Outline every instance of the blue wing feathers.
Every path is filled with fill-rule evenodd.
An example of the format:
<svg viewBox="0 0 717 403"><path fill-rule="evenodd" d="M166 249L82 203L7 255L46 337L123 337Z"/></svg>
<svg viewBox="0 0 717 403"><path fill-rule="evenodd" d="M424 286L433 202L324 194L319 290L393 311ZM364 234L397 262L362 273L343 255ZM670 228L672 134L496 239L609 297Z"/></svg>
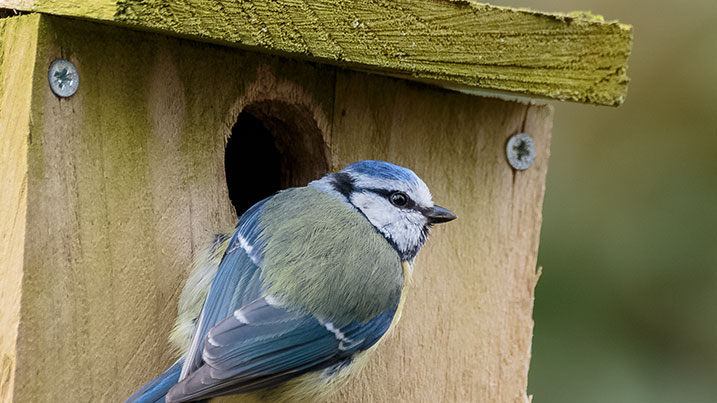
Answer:
<svg viewBox="0 0 717 403"><path fill-rule="evenodd" d="M286 309L265 298L261 274L264 244L258 220L266 199L253 206L241 217L217 271L201 314L199 326L195 333L182 373L182 380L168 392L168 400L178 402L251 391L276 385L310 371L329 369L349 363L355 353L370 348L386 333L394 316L395 308L384 312L365 322L353 322L339 328L310 314Z"/></svg>
<svg viewBox="0 0 717 403"><path fill-rule="evenodd" d="M320 321L310 315L299 314L267 303L263 297L240 309L239 318L234 314L215 326L209 333L203 348L203 366L183 381L176 393L183 395L179 401L200 397L218 396L223 394L246 392L278 384L306 372L331 367L350 360L354 353L368 349L386 332L394 315L394 311L388 311L365 323L352 323L338 329Z"/></svg>
<svg viewBox="0 0 717 403"><path fill-rule="evenodd" d="M186 366L189 366L189 373L201 366L201 357L202 351L201 344L209 330L220 321L233 313L232 300L236 290L239 286L240 279L244 276L254 274L246 272L257 270L244 251L240 249L226 255L220 266L214 279L211 288L200 317L199 327L193 337L193 344L188 353ZM231 266L244 267L244 270L231 270Z"/></svg>
<svg viewBox="0 0 717 403"><path fill-rule="evenodd" d="M178 381L182 366L183 361L179 360L172 366L163 373L143 386L127 399L125 403L165 403L165 396L171 387L175 385Z"/></svg>
<svg viewBox="0 0 717 403"><path fill-rule="evenodd" d="M260 253L261 249L258 238L258 216L269 197L254 205L242 215L233 234L220 264L201 313L199 327L194 334L192 346L188 352L185 365L187 369L183 372L190 373L201 366L202 343L210 329L245 303L258 298L261 292L261 283L259 277L259 268L255 262L260 262L263 258Z"/></svg>
<svg viewBox="0 0 717 403"><path fill-rule="evenodd" d="M395 314L395 310L387 311L379 315L364 325L355 325L351 328L342 328L342 332L349 338L363 338L364 340L360 348L362 350L366 350L375 344L388 330Z"/></svg>
<svg viewBox="0 0 717 403"><path fill-rule="evenodd" d="M263 250L265 246L265 242L260 238L261 232L259 229L259 217L265 204L272 197L269 197L255 204L241 216L237 225L233 242L235 247L237 246L242 247L242 243L248 247L246 252L254 263L260 267L263 262ZM228 247L228 250L233 249Z"/></svg>
<svg viewBox="0 0 717 403"><path fill-rule="evenodd" d="M318 318L308 313L286 309L264 295L261 268L264 262L265 241L262 236L258 219L268 198L254 205L242 215L229 242L207 296L191 346L183 362L179 361L161 375L144 386L129 398L128 402L156 403L168 401L177 402L248 392L277 385L307 372L326 369L329 375L351 362L354 353L369 349L386 333L394 317L395 307L380 314L365 322L351 322L337 329L325 318Z"/></svg>

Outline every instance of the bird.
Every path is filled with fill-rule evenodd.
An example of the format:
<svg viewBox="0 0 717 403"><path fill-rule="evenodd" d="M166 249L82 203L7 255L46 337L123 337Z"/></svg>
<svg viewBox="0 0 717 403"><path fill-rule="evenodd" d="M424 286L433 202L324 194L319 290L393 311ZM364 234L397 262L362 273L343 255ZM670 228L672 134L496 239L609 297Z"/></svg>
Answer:
<svg viewBox="0 0 717 403"><path fill-rule="evenodd" d="M233 233L218 235L198 257L179 299L177 320L170 339L182 356L169 369L137 390L126 402L188 402L235 394L255 394L271 402L294 402L324 400L366 363L367 359L399 320L416 256L426 242L431 226L458 218L453 212L434 203L427 185L412 170L385 161L365 160L350 164L341 171L327 174L303 187L285 189L256 203L240 216Z"/></svg>

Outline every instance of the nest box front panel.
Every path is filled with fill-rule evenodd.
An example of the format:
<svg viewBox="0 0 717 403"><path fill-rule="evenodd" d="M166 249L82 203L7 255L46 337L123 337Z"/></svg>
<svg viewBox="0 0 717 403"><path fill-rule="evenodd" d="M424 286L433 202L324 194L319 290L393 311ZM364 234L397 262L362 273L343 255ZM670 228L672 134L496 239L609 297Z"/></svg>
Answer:
<svg viewBox="0 0 717 403"><path fill-rule="evenodd" d="M194 256L215 234L232 230L238 213L269 192L302 184L359 159L382 159L410 167L430 185L436 201L455 210L461 218L430 241L419 260L401 325L367 368L337 399L341 401L524 401L529 360L533 291L537 276L535 268L552 117L551 108L470 96L425 85L270 55L44 15L40 17L28 144L27 220L14 397L16 401L113 401L122 400L177 359L166 341L176 312L176 301ZM81 78L78 91L70 98L57 98L48 87L47 68L56 58L74 62ZM509 136L527 131L536 143L537 157L529 170L516 171L506 162L505 149Z"/></svg>

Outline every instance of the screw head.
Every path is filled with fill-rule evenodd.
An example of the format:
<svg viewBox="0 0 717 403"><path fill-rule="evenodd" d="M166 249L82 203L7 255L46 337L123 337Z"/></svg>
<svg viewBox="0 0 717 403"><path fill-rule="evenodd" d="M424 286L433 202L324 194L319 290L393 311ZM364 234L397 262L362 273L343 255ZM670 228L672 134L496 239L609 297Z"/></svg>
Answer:
<svg viewBox="0 0 717 403"><path fill-rule="evenodd" d="M79 75L75 65L66 60L58 59L51 64L49 69L48 76L50 87L54 94L60 97L70 97L77 91L79 84Z"/></svg>
<svg viewBox="0 0 717 403"><path fill-rule="evenodd" d="M512 167L517 170L526 170L532 163L536 155L535 146L531 137L525 133L518 133L511 137L507 142L506 149L507 159Z"/></svg>

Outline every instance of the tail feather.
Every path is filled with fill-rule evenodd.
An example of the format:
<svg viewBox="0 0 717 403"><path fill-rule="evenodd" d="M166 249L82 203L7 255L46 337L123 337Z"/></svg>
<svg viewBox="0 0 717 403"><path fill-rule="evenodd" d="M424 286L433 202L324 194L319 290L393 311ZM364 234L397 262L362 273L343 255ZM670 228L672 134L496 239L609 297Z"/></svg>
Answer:
<svg viewBox="0 0 717 403"><path fill-rule="evenodd" d="M170 388L175 385L179 381L183 360L180 359L166 371L143 386L127 399L124 403L165 403L165 397Z"/></svg>

